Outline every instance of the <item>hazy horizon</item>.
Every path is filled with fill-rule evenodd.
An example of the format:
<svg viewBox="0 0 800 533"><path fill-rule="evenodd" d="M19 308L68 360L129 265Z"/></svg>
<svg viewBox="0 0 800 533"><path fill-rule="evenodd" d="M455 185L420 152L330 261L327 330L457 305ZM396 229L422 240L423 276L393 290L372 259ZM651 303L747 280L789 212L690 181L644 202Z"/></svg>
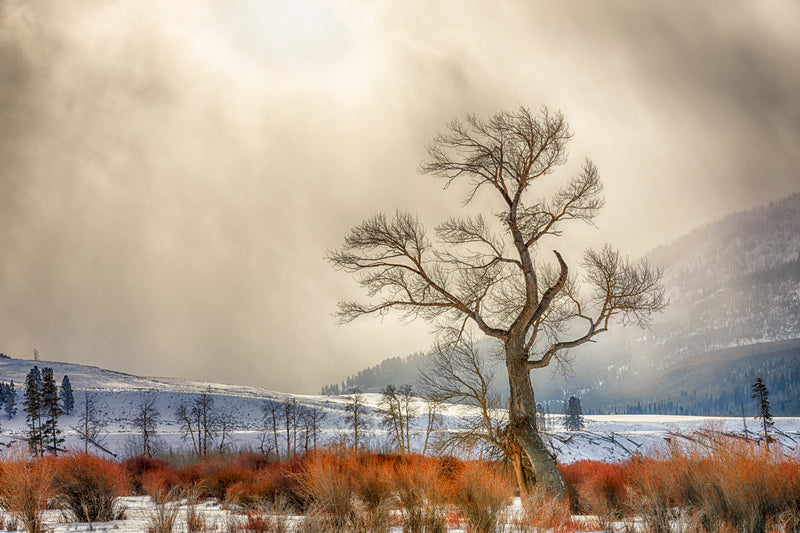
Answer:
<svg viewBox="0 0 800 533"><path fill-rule="evenodd" d="M733 212L755 207L800 191L800 4L780 1L716 3L629 2L392 3L328 0L146 1L114 0L86 3L0 0L0 288L0 352L31 359L35 347L42 359L93 365L135 374L186 377L308 393L386 358L429 349L429 325L367 318L339 327L332 316L337 300L363 297L353 280L324 262L325 251L339 246L350 227L378 212L412 211L431 227L445 214L459 211L460 195L416 171L430 139L452 119L527 106L561 109L574 133L564 177L590 156L605 182L606 204L594 228L577 226L571 242L556 245L574 262L585 245L609 242L634 257Z"/></svg>

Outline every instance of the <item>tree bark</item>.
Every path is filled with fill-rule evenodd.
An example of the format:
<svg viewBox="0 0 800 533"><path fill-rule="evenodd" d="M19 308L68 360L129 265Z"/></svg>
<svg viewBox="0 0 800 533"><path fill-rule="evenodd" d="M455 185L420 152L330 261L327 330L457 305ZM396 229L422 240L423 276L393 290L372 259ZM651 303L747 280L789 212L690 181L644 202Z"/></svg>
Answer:
<svg viewBox="0 0 800 533"><path fill-rule="evenodd" d="M536 416L536 404L527 363L527 359L523 340L510 338L505 343L506 361L510 386L509 413L509 422L511 430L533 466L537 488L551 495L563 498L566 494L566 488L554 457L546 447L538 431Z"/></svg>

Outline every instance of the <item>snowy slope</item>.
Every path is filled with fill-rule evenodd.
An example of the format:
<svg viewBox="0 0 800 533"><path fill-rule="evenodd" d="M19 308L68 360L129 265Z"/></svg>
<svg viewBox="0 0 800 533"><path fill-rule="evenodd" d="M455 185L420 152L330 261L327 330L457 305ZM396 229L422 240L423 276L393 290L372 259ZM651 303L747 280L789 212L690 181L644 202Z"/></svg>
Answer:
<svg viewBox="0 0 800 533"><path fill-rule="evenodd" d="M22 399L24 377L34 365L52 367L58 383L66 373L69 377L75 393L75 411L59 420L65 434L67 448L83 448L73 426L77 424L77 414L83 408L84 393L93 394L107 423L104 447L115 454L126 455L132 452L137 433L132 422L138 406L145 400L153 399L161 416L157 434L163 447L182 448L191 447L182 437L174 412L181 403L189 404L202 393L210 394L214 401L214 411L228 419L232 429L230 445L237 448L258 448L264 431L262 407L266 401L289 402L322 409L327 415L321 424L320 438L321 442L334 442L349 438L345 408L351 400L349 396L322 396L285 394L258 388L171 378L152 378L135 376L94 367L54 362L0 359L0 381L14 380L17 387L18 414L10 421L3 416L0 443L9 444L24 439L26 430ZM615 416L587 416L585 431L572 433L565 432L559 416L550 416L548 423L549 440L560 461L567 462L584 459L616 460L658 449L670 438L691 438L693 432L707 428L743 433L742 418L723 418L619 415ZM369 428L364 440L375 448L387 446L387 435L380 424L379 394L363 394ZM776 418L777 437L793 450L800 441L800 418ZM443 411L443 428L455 428L471 413L469 408L450 404ZM421 446L426 422L424 405L421 400L416 404L420 414L414 422L417 444ZM754 430L758 425L748 420L749 429ZM96 447L93 452L104 453Z"/></svg>

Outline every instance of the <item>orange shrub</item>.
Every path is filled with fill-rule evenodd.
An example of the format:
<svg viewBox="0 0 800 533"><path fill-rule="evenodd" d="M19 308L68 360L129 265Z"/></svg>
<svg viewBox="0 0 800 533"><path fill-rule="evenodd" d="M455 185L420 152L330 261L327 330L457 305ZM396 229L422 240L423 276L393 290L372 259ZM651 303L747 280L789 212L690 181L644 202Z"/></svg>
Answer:
<svg viewBox="0 0 800 533"><path fill-rule="evenodd" d="M251 473L246 469L229 459L221 457L206 457L197 465L200 475L200 481L205 489L207 495L221 501L225 499L228 488L237 483L250 479Z"/></svg>
<svg viewBox="0 0 800 533"><path fill-rule="evenodd" d="M122 462L122 466L128 473L129 479L133 493L139 495L146 494L142 484L144 473L156 470L174 470L170 464L165 461L157 459L149 458L142 456L137 456L128 459Z"/></svg>
<svg viewBox="0 0 800 533"><path fill-rule="evenodd" d="M619 513L625 500L629 482L628 477L628 464L584 460L569 464L559 465L568 493L571 508L573 512L583 514Z"/></svg>
<svg viewBox="0 0 800 533"><path fill-rule="evenodd" d="M33 461L21 458L15 458L0 464L0 501L7 512L22 523L27 533L42 533L46 531L42 518L43 511L54 494L53 488L52 471L48 464L42 461Z"/></svg>
<svg viewBox="0 0 800 533"><path fill-rule="evenodd" d="M119 498L129 492L129 484L126 471L118 464L83 452L59 457L54 466L54 484L58 499L62 507L69 511L77 521L88 522L102 522L120 519L124 516L124 509L119 503Z"/></svg>
<svg viewBox="0 0 800 533"><path fill-rule="evenodd" d="M174 494L176 488L181 486L181 480L177 472L170 468L158 468L146 471L141 474L141 482L142 490L154 500L160 499L165 495L172 493Z"/></svg>
<svg viewBox="0 0 800 533"><path fill-rule="evenodd" d="M514 482L506 478L498 469L487 463L474 461L466 464L456 482L452 492L454 503L463 516L469 533L491 533L495 531L502 518L506 507L513 492Z"/></svg>

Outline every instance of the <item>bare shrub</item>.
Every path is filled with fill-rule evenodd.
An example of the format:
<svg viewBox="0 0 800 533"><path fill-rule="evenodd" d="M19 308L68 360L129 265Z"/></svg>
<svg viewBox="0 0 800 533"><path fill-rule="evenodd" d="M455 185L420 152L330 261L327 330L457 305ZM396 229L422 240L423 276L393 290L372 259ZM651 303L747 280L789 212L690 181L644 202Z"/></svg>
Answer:
<svg viewBox="0 0 800 533"><path fill-rule="evenodd" d="M125 509L120 503L119 498L128 492L129 486L126 473L120 465L85 453L79 453L59 458L55 463L54 484L59 504L79 522L105 522L124 518Z"/></svg>
<svg viewBox="0 0 800 533"><path fill-rule="evenodd" d="M512 521L522 531L552 530L556 532L566 532L574 530L568 503L562 499L548 494L543 491L531 491L522 501L523 513Z"/></svg>
<svg viewBox="0 0 800 533"><path fill-rule="evenodd" d="M170 491L157 491L152 498L154 504L147 518L147 533L172 533L176 525L180 509L180 499L181 489L175 488Z"/></svg>
<svg viewBox="0 0 800 533"><path fill-rule="evenodd" d="M18 457L5 461L0 466L0 500L5 510L15 519L21 523L27 533L44 533L46 530L42 517L43 512L54 495L53 479L49 461L45 460L32 461L24 458L21 452Z"/></svg>
<svg viewBox="0 0 800 533"><path fill-rule="evenodd" d="M439 477L437 463L417 457L411 456L406 458L395 466L392 478L392 485L396 496L400 504L403 521L403 531L410 533L444 533L446 529L447 508L449 497L449 487L441 485Z"/></svg>
<svg viewBox="0 0 800 533"><path fill-rule="evenodd" d="M376 456L364 454L360 456L353 475L354 490L357 502L354 511L355 529L361 531L369 531L373 533L387 533L391 526L390 513L393 502L393 494L390 480L391 470L387 462Z"/></svg>
<svg viewBox="0 0 800 533"><path fill-rule="evenodd" d="M511 483L490 466L479 462L473 462L467 464L455 485L453 493L453 502L465 519L468 533L489 533L494 532L502 518L512 492L513 483Z"/></svg>
<svg viewBox="0 0 800 533"><path fill-rule="evenodd" d="M354 497L353 486L349 472L348 457L343 454L335 454L330 452L313 453L306 462L304 471L301 478L301 485L317 508L327 519L330 530L336 533L344 531L353 522L354 516L353 501Z"/></svg>

